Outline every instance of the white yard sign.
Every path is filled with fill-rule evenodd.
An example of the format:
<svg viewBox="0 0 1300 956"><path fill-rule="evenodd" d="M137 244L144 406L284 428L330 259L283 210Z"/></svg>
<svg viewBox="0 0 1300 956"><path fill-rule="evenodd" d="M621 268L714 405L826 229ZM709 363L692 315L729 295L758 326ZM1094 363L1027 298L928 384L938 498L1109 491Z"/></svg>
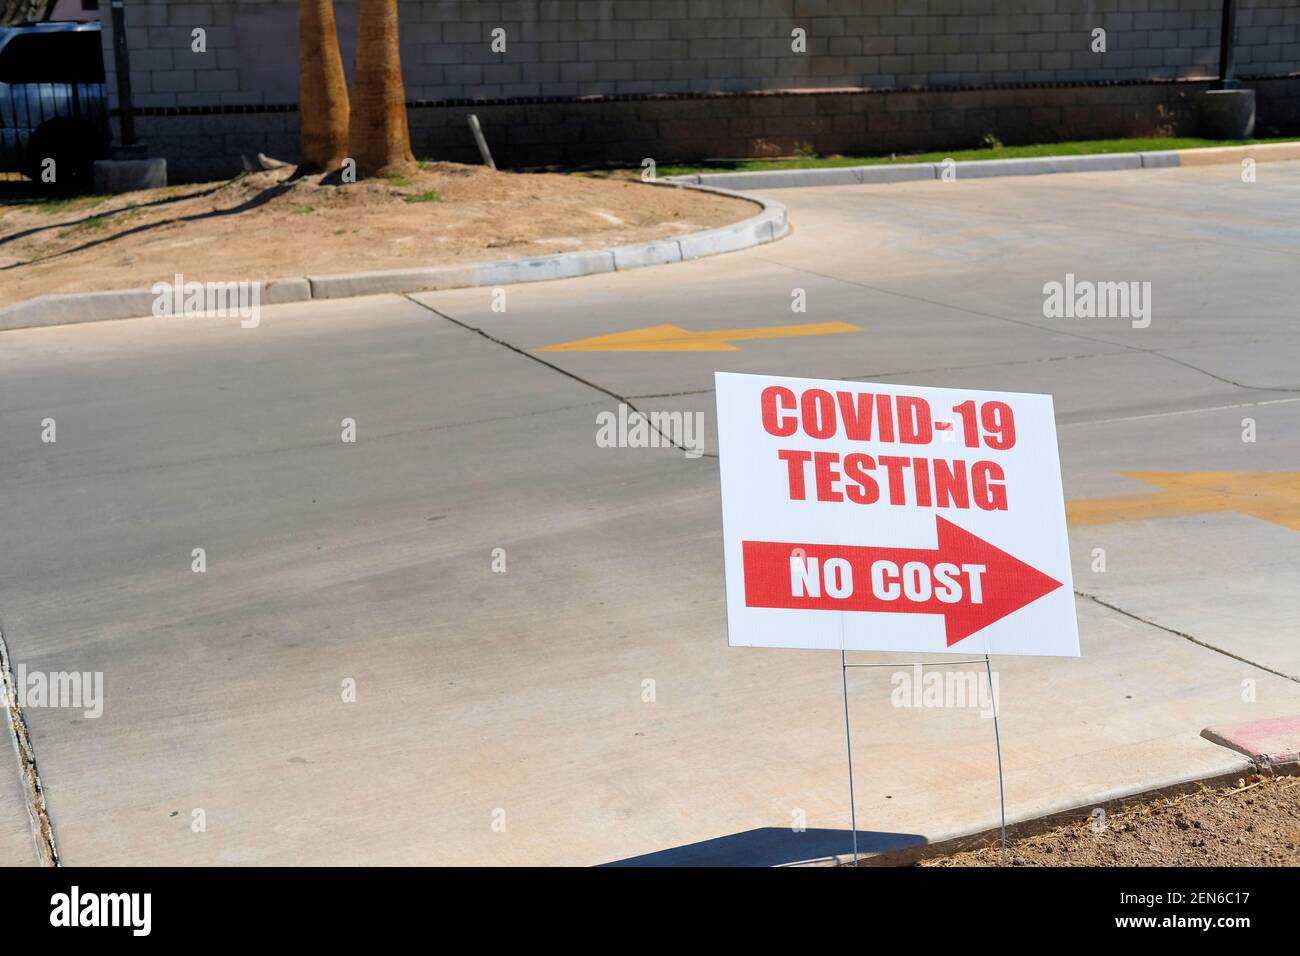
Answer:
<svg viewBox="0 0 1300 956"><path fill-rule="evenodd" d="M1052 397L1040 395L716 373L729 644L746 646L1014 655L1078 656L1079 650Z"/></svg>

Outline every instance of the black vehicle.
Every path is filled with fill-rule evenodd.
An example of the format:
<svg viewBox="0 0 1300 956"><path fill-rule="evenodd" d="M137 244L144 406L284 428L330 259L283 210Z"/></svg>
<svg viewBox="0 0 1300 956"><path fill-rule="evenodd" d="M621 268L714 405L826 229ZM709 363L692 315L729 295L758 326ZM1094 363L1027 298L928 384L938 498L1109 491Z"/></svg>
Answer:
<svg viewBox="0 0 1300 956"><path fill-rule="evenodd" d="M97 22L49 22L0 27L0 171L20 172L39 183L65 191L89 191L93 182L93 162L109 155L110 136L100 28ZM48 159L54 159L54 182L42 176Z"/></svg>

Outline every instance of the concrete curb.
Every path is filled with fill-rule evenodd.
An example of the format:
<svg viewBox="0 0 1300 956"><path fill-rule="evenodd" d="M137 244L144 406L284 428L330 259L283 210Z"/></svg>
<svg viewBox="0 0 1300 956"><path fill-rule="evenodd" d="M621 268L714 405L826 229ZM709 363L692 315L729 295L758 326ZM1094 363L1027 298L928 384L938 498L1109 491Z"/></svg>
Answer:
<svg viewBox="0 0 1300 956"><path fill-rule="evenodd" d="M1141 156L1137 153L1112 153L1080 156L1024 158L955 163L956 179L1052 174L1072 172L1120 170L1142 168Z"/></svg>
<svg viewBox="0 0 1300 956"><path fill-rule="evenodd" d="M1300 764L1300 714L1229 725L1220 725L1203 729L1200 735L1205 739L1248 757L1261 767L1279 768L1288 765Z"/></svg>
<svg viewBox="0 0 1300 956"><path fill-rule="evenodd" d="M805 186L851 185L866 183L880 183L936 179L939 174L937 164L921 163L842 167L800 170L780 170L740 173L700 174L682 177L670 177L668 181L738 190L791 188Z"/></svg>
<svg viewBox="0 0 1300 956"><path fill-rule="evenodd" d="M1243 159L1251 158L1257 161L1276 161L1300 159L1300 142L1283 142L1248 146L1234 146L1178 151L1180 165L1187 166L1222 164L1239 164Z"/></svg>
<svg viewBox="0 0 1300 956"><path fill-rule="evenodd" d="M0 309L0 331L78 323L150 316L157 295L149 288L140 288L81 293L41 295ZM304 301L312 297L309 280L301 277L268 280L261 284L260 304L267 305Z"/></svg>
<svg viewBox="0 0 1300 956"><path fill-rule="evenodd" d="M650 184L666 188L692 189L745 200L761 207L759 214L729 225L666 240L660 240L603 250L590 250L556 255L443 266L369 272L325 274L262 281L260 304L269 305L390 293L401 293L502 285L577 277L673 263L745 249L775 241L790 233L785 205L710 185L656 179ZM78 293L44 295L0 308L0 331L151 316L156 293L142 288Z"/></svg>
<svg viewBox="0 0 1300 956"><path fill-rule="evenodd" d="M1300 142L1279 143L1194 149L954 162L955 179L977 178L1221 164L1235 164L1246 158L1264 161L1300 159ZM942 179L945 163L890 164L744 172L691 174L666 180L692 185L722 187L731 191L791 188L811 186L870 184L921 180Z"/></svg>

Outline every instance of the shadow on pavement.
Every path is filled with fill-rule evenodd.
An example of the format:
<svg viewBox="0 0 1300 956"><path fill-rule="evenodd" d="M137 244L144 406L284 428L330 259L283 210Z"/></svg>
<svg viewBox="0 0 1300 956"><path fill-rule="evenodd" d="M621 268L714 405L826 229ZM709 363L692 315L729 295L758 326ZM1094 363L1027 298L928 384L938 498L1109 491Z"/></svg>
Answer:
<svg viewBox="0 0 1300 956"><path fill-rule="evenodd" d="M852 832L829 829L812 829L796 832L789 828L768 827L756 829L603 864L607 867L646 866L732 866L771 867L852 853ZM858 850L861 855L926 843L925 837L919 834L867 831L858 831Z"/></svg>

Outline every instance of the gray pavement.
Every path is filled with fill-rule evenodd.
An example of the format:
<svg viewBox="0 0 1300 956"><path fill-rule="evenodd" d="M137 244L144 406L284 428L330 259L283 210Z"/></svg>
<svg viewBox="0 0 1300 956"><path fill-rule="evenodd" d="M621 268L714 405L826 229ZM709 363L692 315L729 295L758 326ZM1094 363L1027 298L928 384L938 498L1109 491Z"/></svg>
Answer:
<svg viewBox="0 0 1300 956"><path fill-rule="evenodd" d="M795 232L776 245L696 262L507 289L507 312L493 312L491 289L273 306L256 330L217 320L145 319L0 333L0 468L6 535L0 554L0 631L27 670L104 672L104 715L35 706L26 711L63 859L70 864L361 863L594 864L622 860L779 862L824 855L849 828L838 668L834 654L726 647L716 459L665 449L597 448L595 415L625 399L644 409L704 410L712 453L714 369L1048 392L1055 395L1067 498L1083 500L1159 492L1131 472L1242 473L1300 471L1300 337L1293 298L1300 245L1300 163L1271 163L1248 186L1231 166L782 190ZM1083 658L998 661L1009 815L1014 819L1241 766L1241 756L1198 737L1203 726L1300 713L1296 505L1286 488L1256 514L1222 509L1221 478L1154 515L1084 522L1071 531ZM868 849L982 829L998 819L992 726L974 710L893 708L890 667L852 672L859 825ZM743 342L735 352L529 353L540 346L665 323L698 330L834 321L862 326L862 333ZM1065 277L1152 282L1153 321L1044 318L1042 285ZM7 773L0 787L0 863L34 861L20 794ZM340 441L342 419L356 419L357 443ZM44 418L57 420L57 443L40 442ZM791 313L792 289L806 290L807 313ZM192 549L206 549L207 572L191 571ZM1255 419L1257 442L1241 441L1244 417Z"/></svg>

